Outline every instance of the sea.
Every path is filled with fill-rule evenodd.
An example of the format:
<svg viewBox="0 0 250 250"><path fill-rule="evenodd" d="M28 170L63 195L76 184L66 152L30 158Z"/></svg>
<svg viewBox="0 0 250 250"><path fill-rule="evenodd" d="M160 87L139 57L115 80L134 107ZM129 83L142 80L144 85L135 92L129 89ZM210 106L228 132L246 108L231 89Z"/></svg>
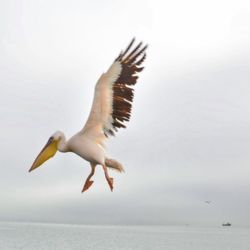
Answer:
<svg viewBox="0 0 250 250"><path fill-rule="evenodd" d="M0 249L3 250L92 250L250 250L250 228L228 227L219 226L215 227L177 226L107 226L85 225L52 224L34 223L26 223L0 222Z"/></svg>

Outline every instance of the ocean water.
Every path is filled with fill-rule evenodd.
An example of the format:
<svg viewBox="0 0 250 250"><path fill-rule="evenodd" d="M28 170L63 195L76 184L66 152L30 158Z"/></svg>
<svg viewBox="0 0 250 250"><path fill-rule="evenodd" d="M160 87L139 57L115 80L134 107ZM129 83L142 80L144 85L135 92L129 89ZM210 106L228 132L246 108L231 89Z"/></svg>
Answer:
<svg viewBox="0 0 250 250"><path fill-rule="evenodd" d="M26 223L0 223L0 250L80 250L172 250L250 250L250 228L221 227L213 228L211 227L203 228L187 226L180 227L174 226L92 226L72 225L50 224Z"/></svg>

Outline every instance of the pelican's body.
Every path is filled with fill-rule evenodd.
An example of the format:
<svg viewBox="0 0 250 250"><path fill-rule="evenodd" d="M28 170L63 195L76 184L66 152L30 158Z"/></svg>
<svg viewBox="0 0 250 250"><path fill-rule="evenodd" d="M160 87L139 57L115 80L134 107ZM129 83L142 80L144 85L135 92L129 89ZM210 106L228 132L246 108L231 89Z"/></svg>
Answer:
<svg viewBox="0 0 250 250"><path fill-rule="evenodd" d="M98 164L103 165L105 164L105 157L106 159L104 147L102 145L95 141L90 137L89 137L83 133L79 132L69 139L68 143L69 151L71 151L75 153L86 160L94 164Z"/></svg>
<svg viewBox="0 0 250 250"><path fill-rule="evenodd" d="M107 157L104 147L104 143L107 138L115 133L120 128L125 128L124 121L129 121L133 97L133 90L132 86L136 83L138 77L136 74L142 70L139 66L144 60L146 55L145 52L147 46L141 47L142 43L140 43L129 53L128 53L134 42L134 38L125 51L118 56L107 72L101 75L96 85L93 103L88 119L83 129L67 140L63 132L58 131L52 135L47 143L35 160L30 170L31 171L42 165L45 161L54 156L57 151L64 152L72 152L78 155L90 163L91 167L91 172L85 182L82 192L87 190L91 186L93 182L91 179L95 172L96 165L102 165L106 178L111 190L113 190L113 179L109 176L107 168L117 169L120 172L124 171L122 165L117 161Z"/></svg>

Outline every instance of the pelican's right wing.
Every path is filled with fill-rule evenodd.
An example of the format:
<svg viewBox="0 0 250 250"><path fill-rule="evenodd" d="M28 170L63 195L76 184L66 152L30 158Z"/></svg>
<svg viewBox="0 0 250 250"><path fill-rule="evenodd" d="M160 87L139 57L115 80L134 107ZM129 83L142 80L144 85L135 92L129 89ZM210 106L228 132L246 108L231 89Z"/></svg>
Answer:
<svg viewBox="0 0 250 250"><path fill-rule="evenodd" d="M82 132L97 137L104 135L107 137L114 134L115 131L119 128L125 128L124 122L129 120L132 106L133 96L133 85L135 85L138 77L136 73L142 71L143 67L139 67L146 57L145 51L147 47L147 45L143 47L141 42L133 49L131 49L135 40L134 38L124 52L119 55L106 73L102 74L95 87L95 91L94 98L90 114Z"/></svg>

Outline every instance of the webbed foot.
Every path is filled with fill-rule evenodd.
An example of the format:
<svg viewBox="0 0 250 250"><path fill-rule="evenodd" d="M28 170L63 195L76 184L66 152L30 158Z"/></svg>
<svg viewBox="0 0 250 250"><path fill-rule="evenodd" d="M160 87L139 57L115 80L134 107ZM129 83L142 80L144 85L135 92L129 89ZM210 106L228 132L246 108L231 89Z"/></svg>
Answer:
<svg viewBox="0 0 250 250"><path fill-rule="evenodd" d="M94 181L90 180L86 180L86 181L82 190L82 192L84 192L89 189L91 185L92 185Z"/></svg>
<svg viewBox="0 0 250 250"><path fill-rule="evenodd" d="M109 177L108 182L111 192L113 191L113 183L114 181L112 177Z"/></svg>

